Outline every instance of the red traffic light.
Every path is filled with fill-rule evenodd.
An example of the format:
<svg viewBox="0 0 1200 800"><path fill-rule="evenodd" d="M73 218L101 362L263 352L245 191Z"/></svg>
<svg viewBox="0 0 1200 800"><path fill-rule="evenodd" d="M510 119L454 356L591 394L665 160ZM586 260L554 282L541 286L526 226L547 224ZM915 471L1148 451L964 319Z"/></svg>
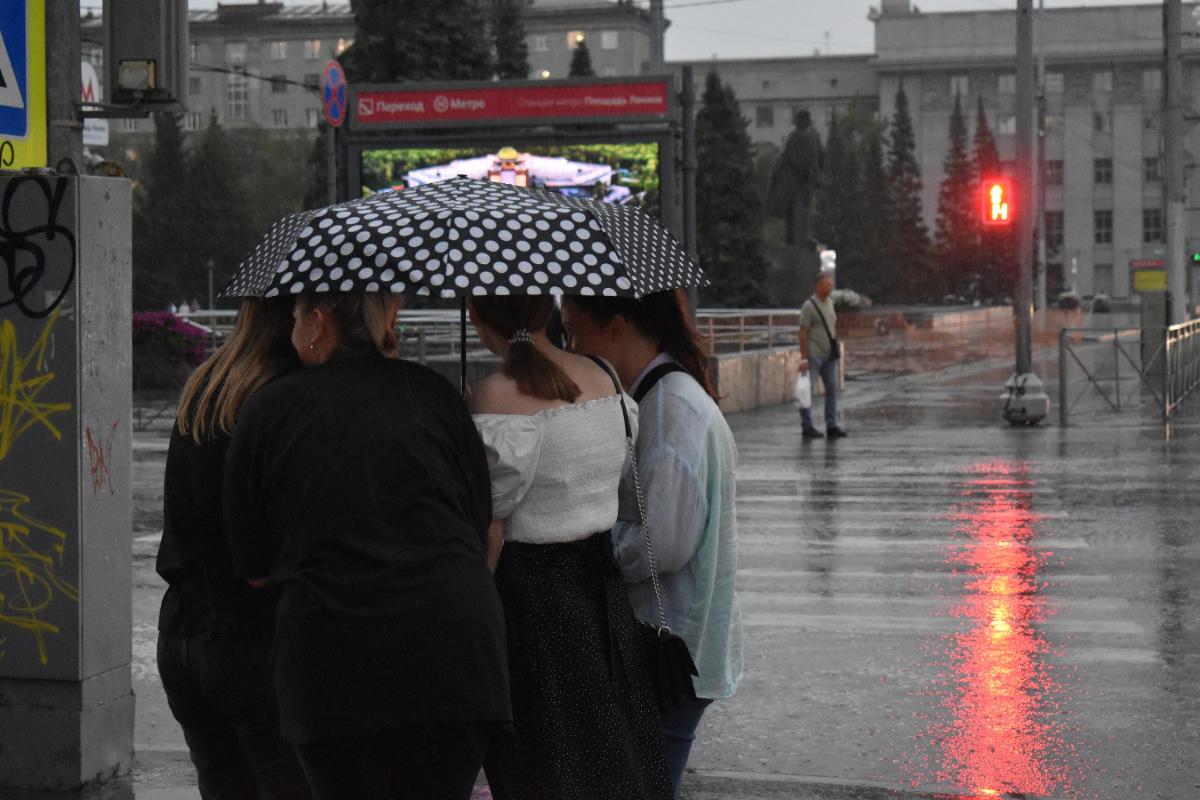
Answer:
<svg viewBox="0 0 1200 800"><path fill-rule="evenodd" d="M1010 184L1005 178L987 180L983 183L981 195L982 205L982 220L985 225L1001 226L1010 224L1012 220L1014 211L1011 199Z"/></svg>

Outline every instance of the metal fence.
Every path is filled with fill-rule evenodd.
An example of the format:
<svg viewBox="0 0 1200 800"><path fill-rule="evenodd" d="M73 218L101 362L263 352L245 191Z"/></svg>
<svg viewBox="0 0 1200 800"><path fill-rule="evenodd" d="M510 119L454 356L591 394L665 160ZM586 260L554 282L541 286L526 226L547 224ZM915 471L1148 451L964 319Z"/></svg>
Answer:
<svg viewBox="0 0 1200 800"><path fill-rule="evenodd" d="M1065 425L1073 412L1090 399L1103 401L1100 407L1116 412L1142 405L1144 396L1149 396L1165 423L1178 411L1186 397L1200 386L1200 319L1163 329L1120 328L1106 329L1063 328L1059 333L1059 402L1060 422Z"/></svg>

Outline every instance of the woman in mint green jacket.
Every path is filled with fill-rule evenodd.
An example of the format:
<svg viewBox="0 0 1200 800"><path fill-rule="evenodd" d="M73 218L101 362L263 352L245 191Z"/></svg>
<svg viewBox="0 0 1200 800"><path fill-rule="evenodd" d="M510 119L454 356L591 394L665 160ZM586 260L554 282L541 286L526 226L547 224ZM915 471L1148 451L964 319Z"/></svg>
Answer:
<svg viewBox="0 0 1200 800"><path fill-rule="evenodd" d="M736 450L732 434L717 405L707 374L707 361L687 313L682 292L662 292L641 299L573 297L564 302L567 326L577 351L601 356L613 364L624 386L639 404L638 455L647 516L669 626L685 640L699 671L695 686L698 702L663 714L667 758L678 797L679 785L701 717L711 701L732 697L742 675L740 616L735 589L736 561L735 469ZM628 480L622 484L618 521L613 532L617 561L626 580L634 609L642 620L657 621L657 608L634 489Z"/></svg>

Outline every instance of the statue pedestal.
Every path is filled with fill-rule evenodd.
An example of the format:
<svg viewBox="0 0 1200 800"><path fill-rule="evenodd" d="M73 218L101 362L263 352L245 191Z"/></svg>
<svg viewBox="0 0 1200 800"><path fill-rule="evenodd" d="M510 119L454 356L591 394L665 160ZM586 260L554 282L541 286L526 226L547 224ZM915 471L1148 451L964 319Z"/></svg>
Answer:
<svg viewBox="0 0 1200 800"><path fill-rule="evenodd" d="M769 269L767 278L770 298L775 304L783 307L798 308L812 293L816 278L820 270L820 258L813 248L807 246L785 245L771 255L772 264Z"/></svg>

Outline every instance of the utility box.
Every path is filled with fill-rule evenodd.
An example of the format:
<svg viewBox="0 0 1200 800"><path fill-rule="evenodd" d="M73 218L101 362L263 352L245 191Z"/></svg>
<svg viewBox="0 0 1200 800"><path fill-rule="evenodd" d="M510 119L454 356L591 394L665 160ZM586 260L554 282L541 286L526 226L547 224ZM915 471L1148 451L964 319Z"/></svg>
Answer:
<svg viewBox="0 0 1200 800"><path fill-rule="evenodd" d="M108 102L115 105L131 105L137 113L186 110L188 79L188 21L187 0L104 0L103 11L105 86L109 87Z"/></svg>
<svg viewBox="0 0 1200 800"><path fill-rule="evenodd" d="M128 771L131 764L134 701L131 682L131 183L125 179L38 174L0 175L0 257L11 278L0 290L0 588L0 795L11 789L71 790Z"/></svg>

